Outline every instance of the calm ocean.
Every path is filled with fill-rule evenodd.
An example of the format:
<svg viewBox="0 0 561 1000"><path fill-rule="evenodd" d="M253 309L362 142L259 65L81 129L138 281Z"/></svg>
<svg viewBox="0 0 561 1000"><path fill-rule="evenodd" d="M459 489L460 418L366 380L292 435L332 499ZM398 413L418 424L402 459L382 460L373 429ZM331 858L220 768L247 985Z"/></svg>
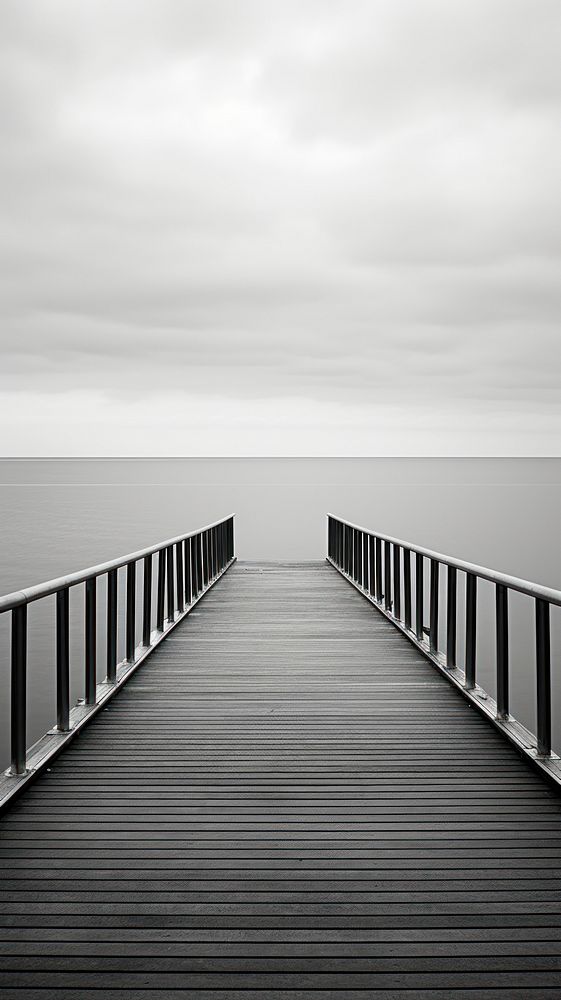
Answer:
<svg viewBox="0 0 561 1000"><path fill-rule="evenodd" d="M210 522L230 512L236 512L236 548L239 559L314 560L325 556L325 515L328 510L370 527L465 559L561 589L561 459L262 459L0 460L1 522L0 592L4 593L118 556ZM30 609L29 743L52 725L54 709L54 598ZM512 598L511 629L514 714L533 728L533 634L530 601ZM481 585L479 659L481 683L493 694L492 594ZM73 615L72 640L73 700L82 694L82 593L75 592L71 604ZM0 620L1 687L2 697L0 763L7 764L8 615ZM554 663L557 747L561 744L561 672L558 618L555 614Z"/></svg>

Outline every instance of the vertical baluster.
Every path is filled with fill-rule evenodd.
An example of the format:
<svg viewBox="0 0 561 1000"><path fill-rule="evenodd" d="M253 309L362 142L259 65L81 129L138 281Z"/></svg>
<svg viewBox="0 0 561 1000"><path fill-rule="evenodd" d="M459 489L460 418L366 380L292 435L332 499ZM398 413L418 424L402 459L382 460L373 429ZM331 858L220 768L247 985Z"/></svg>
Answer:
<svg viewBox="0 0 561 1000"><path fill-rule="evenodd" d="M429 623L429 648L432 653L438 652L438 642L439 638L438 634L439 622L439 565L438 560L430 559L430 593L429 602L430 606Z"/></svg>
<svg viewBox="0 0 561 1000"><path fill-rule="evenodd" d="M12 609L11 616L11 774L16 775L26 774L26 733L27 707L26 703L27 669L27 605L23 604Z"/></svg>
<svg viewBox="0 0 561 1000"><path fill-rule="evenodd" d="M466 613L465 636L465 685L466 689L471 690L476 687L476 639L477 617L477 577L470 573L466 573Z"/></svg>
<svg viewBox="0 0 561 1000"><path fill-rule="evenodd" d="M208 581L207 574L207 569L206 554L205 550L206 546L206 533L202 532L198 537L200 561L200 568L202 585L201 589L204 589L207 585Z"/></svg>
<svg viewBox="0 0 561 1000"><path fill-rule="evenodd" d="M382 590L383 590L382 581L382 540L376 536L375 541L376 563L375 567L376 583L376 599L378 603L382 602L383 595Z"/></svg>
<svg viewBox="0 0 561 1000"><path fill-rule="evenodd" d="M508 591L505 585L496 584L496 667L497 673L496 677L497 697L497 719L507 719L509 712L509 652L508 629Z"/></svg>
<svg viewBox="0 0 561 1000"><path fill-rule="evenodd" d="M411 553L408 548L404 548L403 553L404 585L404 624L406 629L410 630L412 618L411 612L412 606L411 579Z"/></svg>
<svg viewBox="0 0 561 1000"><path fill-rule="evenodd" d="M385 540L384 545L384 587L385 609L389 611L392 607L391 584L391 543Z"/></svg>
<svg viewBox="0 0 561 1000"><path fill-rule="evenodd" d="M393 549L393 614L397 620L401 620L401 574L400 570L401 564L401 550L400 546L394 544Z"/></svg>
<svg viewBox="0 0 561 1000"><path fill-rule="evenodd" d="M369 563L369 537L367 533L363 531L363 544L362 563L363 567L362 580L362 587L366 592L368 589L369 573L368 569Z"/></svg>
<svg viewBox="0 0 561 1000"><path fill-rule="evenodd" d="M194 535L191 539L191 571L192 577L193 599L199 596L199 586L197 566L197 551L196 538Z"/></svg>
<svg viewBox="0 0 561 1000"><path fill-rule="evenodd" d="M166 554L166 549L161 549L158 553L157 599L157 613L156 617L157 621L156 627L159 632L163 632L164 628L165 600Z"/></svg>
<svg viewBox="0 0 561 1000"><path fill-rule="evenodd" d="M456 666L457 626L457 572L456 568L452 566L448 566L447 571L447 605L446 628L447 639L446 642L446 663L448 668L452 668Z"/></svg>
<svg viewBox="0 0 561 1000"><path fill-rule="evenodd" d="M175 547L176 577L177 609L180 614L184 611L184 582L183 559L183 542L178 542Z"/></svg>
<svg viewBox="0 0 561 1000"><path fill-rule="evenodd" d="M86 580L85 587L85 703L89 706L96 705L96 634L97 630L96 617L97 606L96 581L94 576Z"/></svg>
<svg viewBox="0 0 561 1000"><path fill-rule="evenodd" d="M136 565L134 561L127 564L126 579L126 658L129 663L134 662L136 641Z"/></svg>
<svg viewBox="0 0 561 1000"><path fill-rule="evenodd" d="M196 545L196 563L197 567L198 589L199 594L202 592L203 588L202 556L202 538L200 534L198 534L195 539Z"/></svg>
<svg viewBox="0 0 561 1000"><path fill-rule="evenodd" d="M56 690L57 712L57 730L66 733L69 729L69 591L67 587L56 593Z"/></svg>
<svg viewBox="0 0 561 1000"><path fill-rule="evenodd" d="M368 589L371 597L375 597L375 540L373 535L369 535L369 580Z"/></svg>
<svg viewBox="0 0 561 1000"><path fill-rule="evenodd" d="M143 564L143 617L142 640L144 647L150 647L151 643L151 624L152 602L152 566L153 558L151 554L144 557Z"/></svg>
<svg viewBox="0 0 561 1000"><path fill-rule="evenodd" d="M166 550L166 559L167 563L166 570L167 592L167 618L168 622L173 622L174 618L175 606L174 581L174 568L173 547L169 545Z"/></svg>
<svg viewBox="0 0 561 1000"><path fill-rule="evenodd" d="M191 563L190 539L186 538L184 544L184 569L185 579L184 583L185 589L185 601L187 606L191 605L192 599Z"/></svg>
<svg viewBox="0 0 561 1000"><path fill-rule="evenodd" d="M546 756L551 755L551 663L550 640L550 614L548 602L540 599L535 599L536 653L537 701L537 749L539 755Z"/></svg>
<svg viewBox="0 0 561 1000"><path fill-rule="evenodd" d="M118 628L117 607L118 583L118 569L113 569L108 572L107 577L107 643L106 647L107 669L107 679L109 683L115 683L116 678L117 658L117 632Z"/></svg>
<svg viewBox="0 0 561 1000"><path fill-rule="evenodd" d="M416 593L415 597L416 613L415 617L416 637L420 642L424 636L424 566L423 555L417 552L415 556L415 585Z"/></svg>

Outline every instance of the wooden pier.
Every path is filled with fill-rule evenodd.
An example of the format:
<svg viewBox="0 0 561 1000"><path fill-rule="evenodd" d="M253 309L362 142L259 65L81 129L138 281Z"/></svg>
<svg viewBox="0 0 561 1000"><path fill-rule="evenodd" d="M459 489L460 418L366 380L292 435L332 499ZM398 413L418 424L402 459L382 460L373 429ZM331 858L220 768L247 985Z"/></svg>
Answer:
<svg viewBox="0 0 561 1000"><path fill-rule="evenodd" d="M405 637L327 563L255 564L237 562L174 629L95 718L12 805L1 821L0 984L4 1000L199 998L203 1000L361 1000L371 995L389 1000L552 998L561 996L561 798Z"/></svg>

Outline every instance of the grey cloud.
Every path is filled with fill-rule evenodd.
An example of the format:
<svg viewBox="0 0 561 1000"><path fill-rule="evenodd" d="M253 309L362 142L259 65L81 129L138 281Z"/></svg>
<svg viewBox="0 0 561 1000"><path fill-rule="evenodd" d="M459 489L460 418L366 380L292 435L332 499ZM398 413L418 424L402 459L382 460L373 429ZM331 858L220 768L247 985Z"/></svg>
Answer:
<svg viewBox="0 0 561 1000"><path fill-rule="evenodd" d="M24 388L39 394L96 389L111 398L166 391L249 400L293 396L320 403L406 405L409 411L445 400L463 406L467 422L476 407L503 402L515 427L516 410L559 413L560 219L559 207L561 71L557 51L561 14L557 0L458 0L382 0L352 4L233 2L60 0L55 3L7 1L0 15L0 122L2 130L0 264L2 366L0 391Z"/></svg>

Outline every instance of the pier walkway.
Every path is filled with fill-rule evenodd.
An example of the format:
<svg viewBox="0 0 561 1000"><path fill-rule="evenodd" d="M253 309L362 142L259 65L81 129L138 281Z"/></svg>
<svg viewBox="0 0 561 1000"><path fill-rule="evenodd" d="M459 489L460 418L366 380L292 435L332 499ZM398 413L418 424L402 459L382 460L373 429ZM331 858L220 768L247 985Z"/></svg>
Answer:
<svg viewBox="0 0 561 1000"><path fill-rule="evenodd" d="M558 794L394 626L326 563L256 564L237 562L133 675L97 717L7 811L0 824L0 984L4 1000L47 1000L72 997L114 1000L172 998L303 1000L463 998L471 1000L559 997L561 989L561 801Z"/></svg>

